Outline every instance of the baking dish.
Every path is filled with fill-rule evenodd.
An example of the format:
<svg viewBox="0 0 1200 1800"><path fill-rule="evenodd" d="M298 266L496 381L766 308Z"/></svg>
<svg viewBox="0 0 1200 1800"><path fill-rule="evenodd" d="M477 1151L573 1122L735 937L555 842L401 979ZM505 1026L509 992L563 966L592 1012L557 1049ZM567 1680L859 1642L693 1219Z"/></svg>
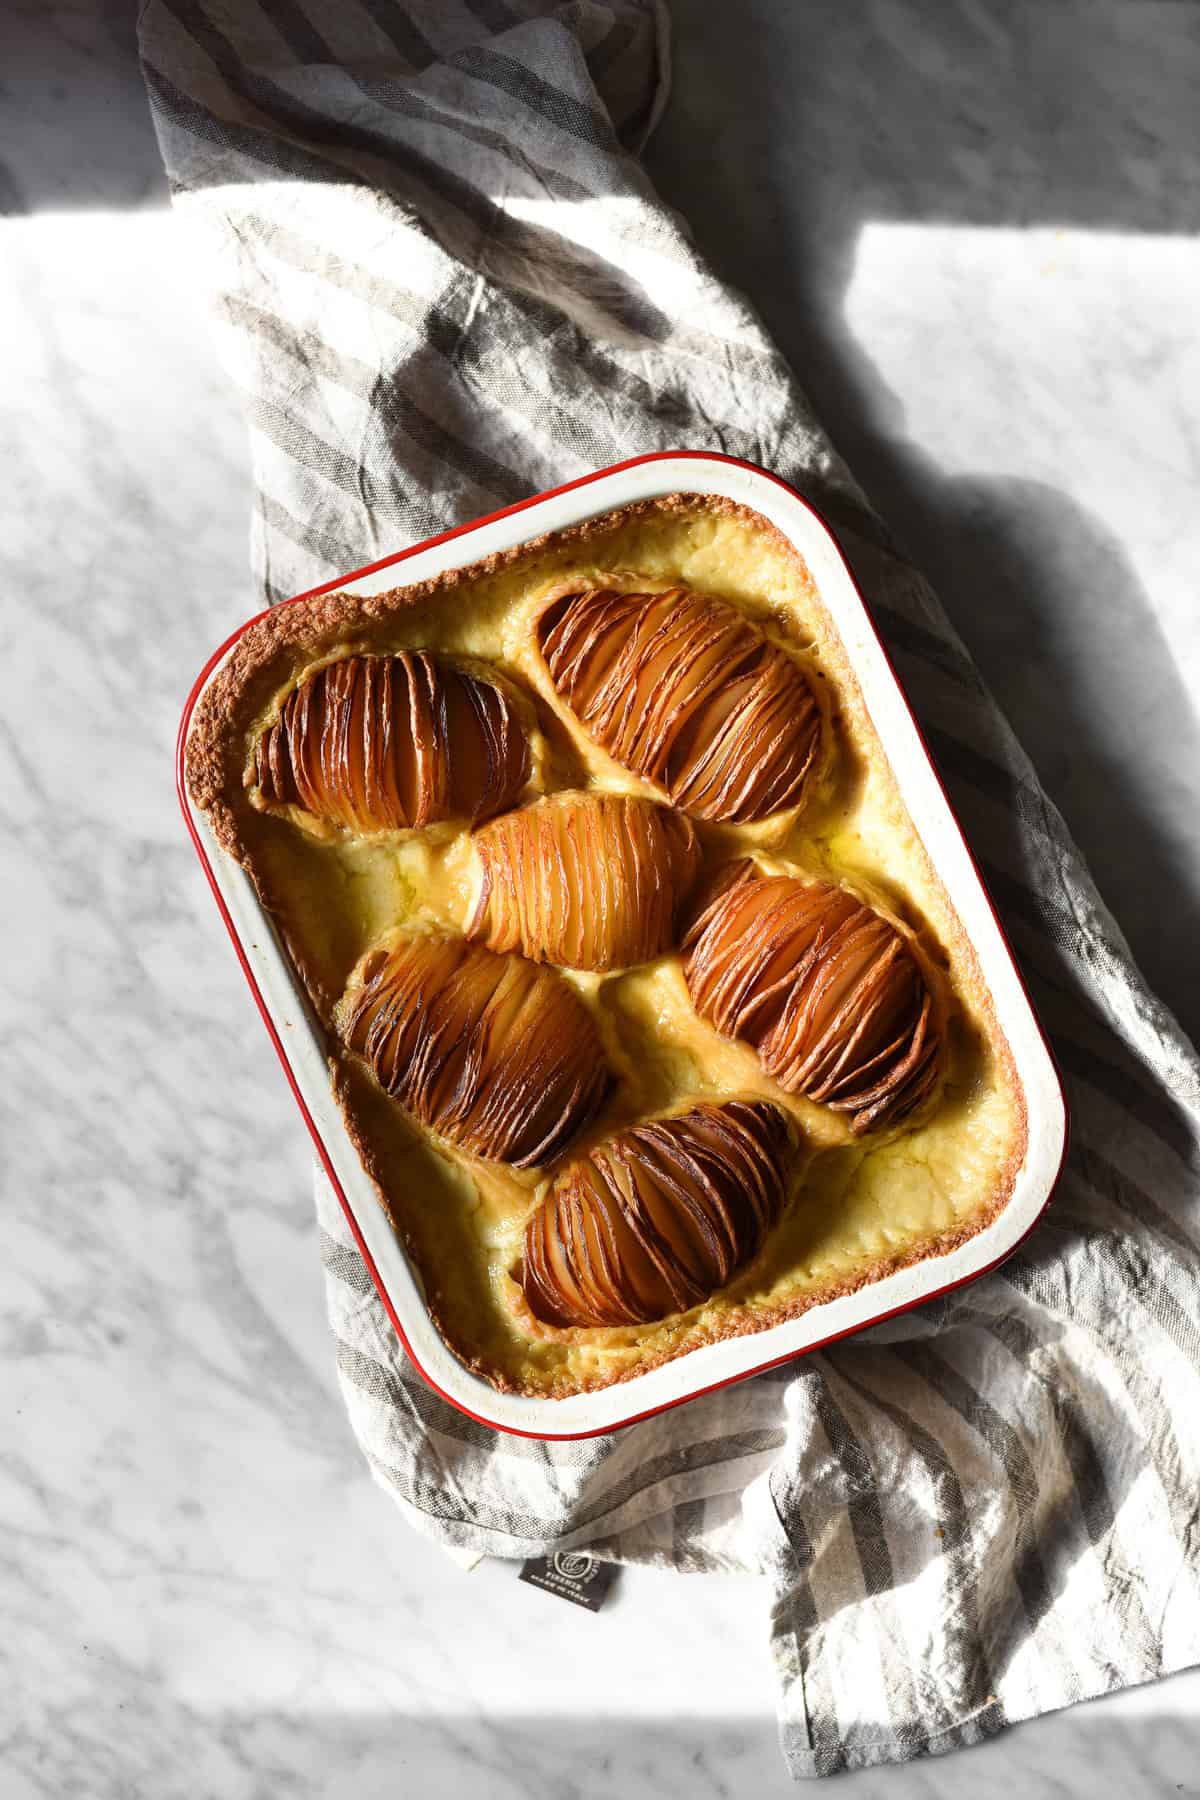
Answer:
<svg viewBox="0 0 1200 1800"><path fill-rule="evenodd" d="M189 697L179 732L179 790L185 818L235 947L326 1170L387 1311L412 1361L432 1386L468 1415L495 1428L543 1438L582 1437L608 1430L779 1363L975 1278L1006 1256L1035 1223L1051 1192L1065 1149L1066 1117L1060 1082L1002 934L893 672L836 543L813 509L779 479L736 459L694 452L671 452L635 459L441 536L313 591L369 595L439 575L636 501L682 492L717 496L753 508L788 539L807 565L846 651L905 806L969 939L1024 1091L1028 1133L1025 1157L1004 1210L985 1228L945 1256L930 1257L769 1329L707 1345L612 1387L555 1398L500 1392L466 1368L442 1342L423 1302L421 1283L377 1199L330 1091L324 1038L270 921L243 870L219 849L207 816L192 804L183 779L183 759L195 706L252 620L214 653Z"/></svg>

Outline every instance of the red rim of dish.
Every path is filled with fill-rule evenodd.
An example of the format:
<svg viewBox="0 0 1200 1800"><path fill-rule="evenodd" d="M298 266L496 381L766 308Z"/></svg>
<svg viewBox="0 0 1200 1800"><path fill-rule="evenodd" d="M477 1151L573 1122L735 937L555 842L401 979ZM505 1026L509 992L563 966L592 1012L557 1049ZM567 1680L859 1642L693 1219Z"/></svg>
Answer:
<svg viewBox="0 0 1200 1800"><path fill-rule="evenodd" d="M1069 1149L1070 1117L1060 1068L1040 1022L1007 935L890 654L832 527L809 501L785 480L745 459L705 450L658 451L630 458L481 517L280 602L283 607L344 587L347 583L392 566L507 517L631 468L658 462L708 460L746 469L780 487L809 512L830 538L890 672L996 926L1002 944L1055 1076L1063 1117L1063 1146L1058 1168L1038 1212L1018 1239L990 1262L931 1291L879 1313L868 1320L642 1410L612 1424L574 1432L539 1432L499 1423L473 1410L438 1386L416 1357L330 1159L232 920L191 813L185 782L185 748L194 707L212 672L247 631L275 607L265 609L244 622L210 656L189 692L180 722L176 753L176 787L185 823L245 977L319 1157L377 1293L409 1361L429 1387L461 1413L484 1426L509 1435L549 1442L585 1440L620 1430L695 1399L759 1375L937 1299L984 1276L1008 1259L1036 1228L1058 1184Z"/></svg>

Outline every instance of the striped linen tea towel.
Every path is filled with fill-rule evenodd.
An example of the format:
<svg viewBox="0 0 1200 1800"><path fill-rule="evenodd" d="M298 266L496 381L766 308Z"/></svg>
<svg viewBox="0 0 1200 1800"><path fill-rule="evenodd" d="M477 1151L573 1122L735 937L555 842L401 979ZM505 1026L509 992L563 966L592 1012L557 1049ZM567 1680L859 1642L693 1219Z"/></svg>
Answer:
<svg viewBox="0 0 1200 1800"><path fill-rule="evenodd" d="M500 1436L454 1412L407 1366L328 1188L317 1186L329 1308L346 1405L371 1468L413 1525L450 1548L518 1558L572 1546L695 1572L752 1568L768 1577L783 1752L797 1777L904 1759L974 1743L1013 1722L1200 1661L1200 1063L1167 1012L1145 988L1068 835L925 583L891 546L749 306L717 281L636 160L667 99L668 21L652 0L147 0L139 22L145 77L175 200L204 241L220 350L243 398L254 456L254 567L272 601L494 508L635 453L686 446L733 452L778 471L831 515L896 660L1019 955L1068 1082L1074 1145L1056 1200L1032 1239L1000 1270L968 1289L785 1368L600 1440L550 1445Z"/></svg>

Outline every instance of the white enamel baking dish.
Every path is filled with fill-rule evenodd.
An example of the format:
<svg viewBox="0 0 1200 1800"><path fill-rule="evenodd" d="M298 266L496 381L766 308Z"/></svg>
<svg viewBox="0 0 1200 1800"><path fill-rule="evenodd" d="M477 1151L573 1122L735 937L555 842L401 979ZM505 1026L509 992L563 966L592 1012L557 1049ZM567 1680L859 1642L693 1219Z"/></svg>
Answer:
<svg viewBox="0 0 1200 1800"><path fill-rule="evenodd" d="M784 533L804 558L846 647L907 808L972 942L1025 1090L1029 1146L1008 1204L991 1225L950 1254L921 1262L773 1328L695 1350L657 1369L601 1391L556 1400L498 1393L459 1362L439 1337L423 1302L420 1278L390 1226L332 1099L321 1032L285 953L243 870L217 846L206 816L192 806L183 777L183 755L196 702L251 622L215 651L190 695L180 724L177 774L183 813L241 963L320 1157L387 1312L412 1362L432 1387L468 1416L500 1430L547 1439L586 1437L614 1429L793 1358L973 1280L1003 1260L1035 1225L1050 1196L1065 1156L1067 1121L1061 1082L988 897L866 608L832 535L813 509L782 481L741 460L696 452L667 452L634 459L490 516L314 590L370 594L430 577L639 499L681 491L721 495L755 508Z"/></svg>

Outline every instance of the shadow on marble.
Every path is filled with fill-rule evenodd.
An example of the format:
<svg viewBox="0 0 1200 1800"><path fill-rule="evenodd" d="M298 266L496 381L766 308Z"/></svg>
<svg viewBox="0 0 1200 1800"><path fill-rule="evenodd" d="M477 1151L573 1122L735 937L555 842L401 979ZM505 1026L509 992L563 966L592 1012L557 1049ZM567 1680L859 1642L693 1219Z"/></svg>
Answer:
<svg viewBox="0 0 1200 1800"><path fill-rule="evenodd" d="M5 0L0 10L0 216L86 208L131 209L169 204L169 196L137 59L135 0L87 0L83 5L56 0Z"/></svg>
<svg viewBox="0 0 1200 1800"><path fill-rule="evenodd" d="M211 1712L159 1693L130 1692L123 1727L107 1741L91 1743L69 1729L42 1747L28 1786L16 1791L33 1796L65 1794L86 1766L88 1795L100 1800L152 1793L156 1800L189 1800L197 1793L246 1796L286 1794L290 1800L390 1800L409 1792L427 1800L529 1800L532 1795L577 1800L641 1800L685 1791L697 1799L795 1800L800 1791L787 1774L773 1726L760 1718L505 1717L468 1711L460 1715L386 1713L366 1691L361 1712L319 1713L298 1708ZM968 1779L973 1800L1007 1800L1023 1787L1043 1800L1077 1800L1083 1768L1096 1800L1136 1794L1200 1795L1195 1779L1196 1724L1181 1687L1179 1711L1161 1702L1151 1715L1139 1705L1137 1719L1090 1705L1012 1728L989 1742L956 1755L840 1775L833 1791L846 1800L955 1800Z"/></svg>
<svg viewBox="0 0 1200 1800"><path fill-rule="evenodd" d="M1200 1041L1200 959L1194 951L1194 923L1200 892L1185 902L1195 878L1183 845L1161 821L1161 770L1136 755L1140 735L1174 748L1180 793L1200 767L1200 719L1147 597L1117 537L1062 491L1031 481L948 479L914 450L890 473L888 517L904 521L906 540L943 603L1090 866L1100 892L1121 926L1151 987L1167 1000L1194 1041ZM1020 827L1012 812L947 765L941 772L976 853L1010 870L1021 866ZM1153 718L1130 717L1123 703L1122 674L1138 696L1154 694ZM1079 654L1078 606L1069 597L1087 592L1089 641L1085 655ZM923 670L904 664L905 686L920 711ZM1021 930L1001 890L992 895L1016 936Z"/></svg>
<svg viewBox="0 0 1200 1800"><path fill-rule="evenodd" d="M1107 526L1055 488L1023 480L949 478L909 441L897 398L849 329L845 302L863 227L888 221L1008 226L1069 225L1128 232L1191 234L1200 229L1200 143L1194 131L1194 95L1200 80L1200 13L1188 6L1108 0L1070 0L1056 7L981 8L963 0L935 9L904 0L857 9L832 0L808 0L785 30L768 0L733 9L675 0L675 99L645 159L661 194L688 217L717 269L751 295L872 503L930 580L1073 832L1147 977L1195 1038L1200 1037L1200 969L1189 922L1200 906L1182 828L1190 809L1158 806L1153 781L1127 752L1139 731L1122 710L1122 692L1156 697L1143 736L1176 751L1181 785L1200 764L1197 716L1144 590ZM1079 629L1081 586L1094 596L1086 634Z"/></svg>

